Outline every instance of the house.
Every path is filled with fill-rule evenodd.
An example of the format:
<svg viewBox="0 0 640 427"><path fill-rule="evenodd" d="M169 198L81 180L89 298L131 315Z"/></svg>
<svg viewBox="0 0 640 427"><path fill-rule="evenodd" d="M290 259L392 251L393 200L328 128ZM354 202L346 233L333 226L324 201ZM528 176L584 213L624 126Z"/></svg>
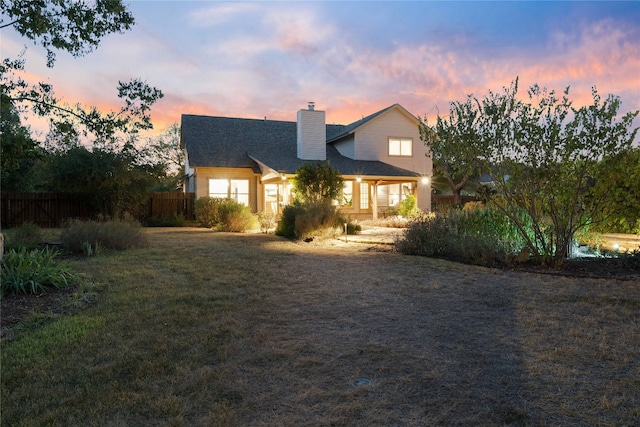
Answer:
<svg viewBox="0 0 640 427"><path fill-rule="evenodd" d="M418 119L397 103L348 125L325 124L325 111L316 110L313 103L309 103L308 108L298 111L296 121L283 121L190 115L183 115L181 123L181 147L186 150L186 170L185 191L194 192L197 199L204 196L232 198L251 207L252 211L279 214L284 206L292 201L292 188L290 180L302 164L317 161L328 161L331 167L339 171L345 180L343 195L339 203L343 212L353 218L371 219L387 213L409 194L416 196L419 209L429 211L431 191L429 180L432 170L431 158L419 136Z"/></svg>

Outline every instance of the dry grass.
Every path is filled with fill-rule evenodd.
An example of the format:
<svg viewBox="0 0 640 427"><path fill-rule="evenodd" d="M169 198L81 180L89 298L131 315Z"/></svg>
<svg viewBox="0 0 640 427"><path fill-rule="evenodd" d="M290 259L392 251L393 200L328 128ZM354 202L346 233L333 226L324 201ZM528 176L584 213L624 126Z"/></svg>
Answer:
<svg viewBox="0 0 640 427"><path fill-rule="evenodd" d="M71 327L60 318L3 346L3 425L168 425L265 426L580 425L634 425L640 416L640 282L584 279L487 269L420 257L408 257L380 247L335 241L294 243L269 235L237 235L191 230L149 229L151 248L75 262L76 268L105 283L108 288L97 305L70 319L84 319L83 328ZM44 358L15 361L11 357L39 335L55 336L63 329L66 342L53 345Z"/></svg>

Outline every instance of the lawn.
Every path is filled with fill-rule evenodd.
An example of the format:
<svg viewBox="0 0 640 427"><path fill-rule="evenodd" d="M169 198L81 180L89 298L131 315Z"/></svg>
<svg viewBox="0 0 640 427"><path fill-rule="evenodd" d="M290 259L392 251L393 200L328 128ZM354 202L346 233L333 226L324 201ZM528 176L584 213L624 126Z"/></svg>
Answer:
<svg viewBox="0 0 640 427"><path fill-rule="evenodd" d="M149 229L150 247L69 261L93 286L78 289L69 301L59 302L65 309L34 317L12 327L14 338L2 341L2 426L123 426L138 425L187 426L275 426L570 425L635 425L640 417L640 283L636 280L590 279L482 268L392 252L391 247L335 241L295 243L271 235L214 233L203 229Z"/></svg>

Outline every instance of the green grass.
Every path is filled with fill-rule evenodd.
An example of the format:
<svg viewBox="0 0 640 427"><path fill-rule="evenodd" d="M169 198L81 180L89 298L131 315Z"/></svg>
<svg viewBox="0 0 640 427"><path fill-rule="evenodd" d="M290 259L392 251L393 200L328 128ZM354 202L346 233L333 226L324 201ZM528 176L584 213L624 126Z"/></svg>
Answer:
<svg viewBox="0 0 640 427"><path fill-rule="evenodd" d="M165 425L169 426L322 425L631 425L640 415L640 392L637 339L640 325L640 286L632 282L580 279L500 271L389 252L372 251L362 244L327 246L292 242L271 235L218 233L202 229L153 229L148 229L149 247L72 260L73 268L101 286L97 303L16 331L14 339L2 343L2 426L100 426ZM370 386L353 387L359 377L373 380Z"/></svg>

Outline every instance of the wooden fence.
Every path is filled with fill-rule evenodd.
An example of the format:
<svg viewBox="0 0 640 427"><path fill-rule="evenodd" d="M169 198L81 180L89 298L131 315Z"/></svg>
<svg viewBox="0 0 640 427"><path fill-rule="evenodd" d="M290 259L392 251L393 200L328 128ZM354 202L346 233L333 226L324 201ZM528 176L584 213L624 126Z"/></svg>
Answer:
<svg viewBox="0 0 640 427"><path fill-rule="evenodd" d="M66 221L70 219L88 219L95 218L98 212L90 205L87 200L72 194L62 193L27 193L5 192L0 196L0 225L2 229L16 227L26 223L32 223L44 228L58 228ZM194 219L194 193L151 193L147 204L142 210L143 214L138 218L141 222L152 217L170 217L181 215L188 220Z"/></svg>
<svg viewBox="0 0 640 427"><path fill-rule="evenodd" d="M191 220L195 219L194 207L195 193L162 192L164 193L153 193L147 204L147 208L146 210L148 218L173 217L177 215L181 215L187 220Z"/></svg>

